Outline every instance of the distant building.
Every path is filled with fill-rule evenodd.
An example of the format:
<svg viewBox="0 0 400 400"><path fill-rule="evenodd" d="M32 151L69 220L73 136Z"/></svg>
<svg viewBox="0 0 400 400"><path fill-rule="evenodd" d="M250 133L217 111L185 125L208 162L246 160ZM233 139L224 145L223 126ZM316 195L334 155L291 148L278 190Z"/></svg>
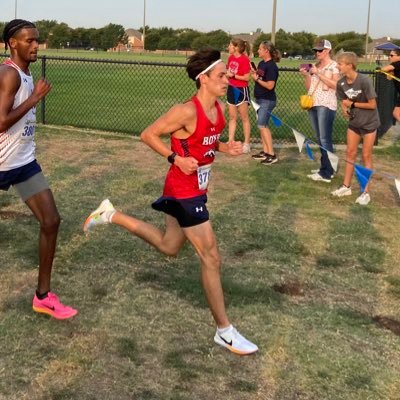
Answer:
<svg viewBox="0 0 400 400"><path fill-rule="evenodd" d="M387 61L388 57L383 50L377 50L375 47L382 44L393 41L391 37L386 36L381 38L373 39L367 46L367 57L368 61L372 62L376 62L378 64L383 61Z"/></svg>
<svg viewBox="0 0 400 400"><path fill-rule="evenodd" d="M144 48L143 41L143 37L142 33L134 29L127 29L125 32L126 36L127 34L128 40L127 49L138 50L143 50Z"/></svg>
<svg viewBox="0 0 400 400"><path fill-rule="evenodd" d="M115 52L142 52L144 49L143 41L143 37L142 33L134 29L128 29L124 31L127 37L128 41L125 45L125 43L119 43L114 47L108 50L108 51Z"/></svg>

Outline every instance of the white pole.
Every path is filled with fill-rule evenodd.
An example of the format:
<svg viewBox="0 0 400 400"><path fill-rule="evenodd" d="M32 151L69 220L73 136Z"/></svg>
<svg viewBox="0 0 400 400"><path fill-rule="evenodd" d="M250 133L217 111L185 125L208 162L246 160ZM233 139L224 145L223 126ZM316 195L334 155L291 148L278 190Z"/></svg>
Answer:
<svg viewBox="0 0 400 400"><path fill-rule="evenodd" d="M144 0L143 18L143 41L142 39L143 45L143 50L145 50L145 31L146 27L145 29L146 23L146 0Z"/></svg>
<svg viewBox="0 0 400 400"><path fill-rule="evenodd" d="M271 41L275 46L275 41L276 23L276 4L277 0L273 0L273 9L272 22L271 37Z"/></svg>
<svg viewBox="0 0 400 400"><path fill-rule="evenodd" d="M15 0L15 19L17 19L17 0Z"/></svg>
<svg viewBox="0 0 400 400"><path fill-rule="evenodd" d="M368 44L369 30L370 18L370 14L371 0L369 0L368 7L367 25L366 33L365 46L365 62L368 62Z"/></svg>

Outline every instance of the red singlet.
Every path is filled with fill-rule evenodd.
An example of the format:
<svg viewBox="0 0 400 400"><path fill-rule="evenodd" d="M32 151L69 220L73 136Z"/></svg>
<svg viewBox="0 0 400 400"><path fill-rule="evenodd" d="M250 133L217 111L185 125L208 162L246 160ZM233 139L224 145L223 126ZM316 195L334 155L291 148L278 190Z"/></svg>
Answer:
<svg viewBox="0 0 400 400"><path fill-rule="evenodd" d="M199 167L211 164L214 160L215 156L216 146L221 133L225 126L225 119L219 104L216 100L215 104L217 111L217 119L214 125L207 117L197 97L193 96L191 100L194 104L196 108L197 119L195 131L186 139L178 139L171 135L171 150L181 157L194 157L198 162ZM190 198L206 194L207 189L200 189L198 173L195 172L189 175L184 174L176 165L172 164L167 174L163 192L163 196L173 197L179 199Z"/></svg>

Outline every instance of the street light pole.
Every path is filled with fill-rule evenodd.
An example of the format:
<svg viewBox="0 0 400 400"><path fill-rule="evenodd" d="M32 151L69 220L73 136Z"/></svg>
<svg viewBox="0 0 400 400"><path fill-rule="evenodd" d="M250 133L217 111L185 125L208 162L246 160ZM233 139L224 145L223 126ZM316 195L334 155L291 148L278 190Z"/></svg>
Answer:
<svg viewBox="0 0 400 400"><path fill-rule="evenodd" d="M143 36L142 34L143 40L142 39L143 44L143 50L145 50L145 38L146 22L146 0L144 0L144 4L143 17Z"/></svg>
<svg viewBox="0 0 400 400"><path fill-rule="evenodd" d="M368 55L367 57L368 51L368 46L369 30L370 18L370 14L371 0L367 0L369 1L368 6L367 26L366 32L365 47L365 62L369 61L368 60Z"/></svg>
<svg viewBox="0 0 400 400"><path fill-rule="evenodd" d="M271 37L271 41L275 46L275 40L276 22L276 6L277 0L273 0L273 9L272 22Z"/></svg>
<svg viewBox="0 0 400 400"><path fill-rule="evenodd" d="M15 19L17 19L17 0L15 0Z"/></svg>

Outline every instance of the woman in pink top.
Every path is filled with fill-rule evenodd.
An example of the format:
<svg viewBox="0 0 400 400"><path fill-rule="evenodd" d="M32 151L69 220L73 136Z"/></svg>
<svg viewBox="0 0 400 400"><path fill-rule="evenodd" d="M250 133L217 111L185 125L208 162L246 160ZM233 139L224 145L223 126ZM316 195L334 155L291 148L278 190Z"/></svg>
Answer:
<svg viewBox="0 0 400 400"><path fill-rule="evenodd" d="M232 39L228 47L229 55L227 66L227 75L229 79L229 84L227 94L227 101L229 109L229 142L234 141L237 122L238 111L242 121L244 137L243 153L250 153L250 124L248 110L250 99L248 84L250 77L250 61L248 57L250 53L250 47L249 43L240 39Z"/></svg>

